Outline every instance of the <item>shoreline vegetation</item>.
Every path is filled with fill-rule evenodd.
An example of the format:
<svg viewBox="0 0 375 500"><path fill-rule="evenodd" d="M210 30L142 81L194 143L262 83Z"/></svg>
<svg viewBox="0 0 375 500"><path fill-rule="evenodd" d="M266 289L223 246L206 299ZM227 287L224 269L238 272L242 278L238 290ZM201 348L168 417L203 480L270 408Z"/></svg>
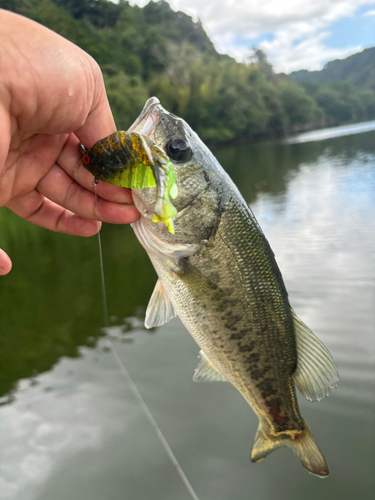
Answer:
<svg viewBox="0 0 375 500"><path fill-rule="evenodd" d="M341 126L358 124L362 123L366 123L373 120L371 118L364 120L353 120L342 122L328 122L324 121L292 126L282 130L270 131L232 139L225 141L221 141L214 143L209 143L208 146L212 150L243 144L248 144L275 139L281 139L295 136L301 133L333 128Z"/></svg>
<svg viewBox="0 0 375 500"><path fill-rule="evenodd" d="M207 145L213 148L235 144L285 136L307 130L375 119L375 87L360 87L341 81L327 81L320 83L308 79L309 72L305 72L306 81L296 81L288 75L275 73L264 52L255 48L250 51L246 62L239 63L229 56L218 53L199 22L184 13L173 11L166 1L150 2L144 7L132 6L125 0L114 3L108 0L0 0L0 7L29 17L67 38L93 56L102 69L109 99L118 129L126 130L139 114L148 97L156 95L166 109L185 119Z"/></svg>

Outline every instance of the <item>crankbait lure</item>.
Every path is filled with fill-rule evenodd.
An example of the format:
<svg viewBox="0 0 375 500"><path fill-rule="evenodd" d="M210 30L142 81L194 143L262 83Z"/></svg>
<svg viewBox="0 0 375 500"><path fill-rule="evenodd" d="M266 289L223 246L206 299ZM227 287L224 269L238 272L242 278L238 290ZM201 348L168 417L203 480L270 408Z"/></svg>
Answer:
<svg viewBox="0 0 375 500"><path fill-rule="evenodd" d="M81 144L80 149L83 156L80 163L98 179L111 184L132 189L139 189L156 187L156 199L152 222L164 222L170 233L174 234L174 228L173 219L177 212L170 200L176 198L178 193L173 165L163 150L149 139L140 133L119 131L99 141L91 149L86 149Z"/></svg>

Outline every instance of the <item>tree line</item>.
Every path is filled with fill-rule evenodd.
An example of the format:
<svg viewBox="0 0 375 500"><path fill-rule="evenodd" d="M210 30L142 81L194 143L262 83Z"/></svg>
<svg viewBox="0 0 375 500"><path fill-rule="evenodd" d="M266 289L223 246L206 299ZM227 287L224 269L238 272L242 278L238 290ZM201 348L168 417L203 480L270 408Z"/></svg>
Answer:
<svg viewBox="0 0 375 500"><path fill-rule="evenodd" d="M291 77L298 83L304 82L323 83L330 81L341 81L358 87L375 89L375 47L370 47L352 55L343 60L338 59L327 63L322 70L318 71L299 70L291 73Z"/></svg>
<svg viewBox="0 0 375 500"><path fill-rule="evenodd" d="M286 133L309 128L375 118L375 89L355 87L338 81L319 84L310 82L298 83L284 74L276 74L262 51L254 49L245 63L239 63L229 56L218 54L199 21L195 22L185 13L173 11L166 1L151 2L144 7L132 6L125 0L115 3L105 0L0 0L0 7L22 14L41 23L75 43L94 57L102 69L109 99L118 129L126 129L138 115L148 97L155 94L164 107L175 114L184 118L203 140L210 144Z"/></svg>

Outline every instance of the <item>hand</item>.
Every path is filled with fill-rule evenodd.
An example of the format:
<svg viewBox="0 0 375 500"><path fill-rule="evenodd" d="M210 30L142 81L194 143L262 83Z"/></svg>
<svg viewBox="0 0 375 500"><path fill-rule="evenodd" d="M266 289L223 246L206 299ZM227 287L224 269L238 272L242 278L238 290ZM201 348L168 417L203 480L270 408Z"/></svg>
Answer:
<svg viewBox="0 0 375 500"><path fill-rule="evenodd" d="M140 217L133 203L130 191L100 182L96 188L97 203L95 197L94 177L77 162L81 156L78 147L80 142L87 148L116 130L107 99L100 68L90 56L70 42L44 27L19 15L0 9L0 207L4 205L26 220L54 231L83 236L91 236L99 231L102 221L113 223L132 223ZM11 268L11 262L8 256L0 249L0 275L7 274Z"/></svg>

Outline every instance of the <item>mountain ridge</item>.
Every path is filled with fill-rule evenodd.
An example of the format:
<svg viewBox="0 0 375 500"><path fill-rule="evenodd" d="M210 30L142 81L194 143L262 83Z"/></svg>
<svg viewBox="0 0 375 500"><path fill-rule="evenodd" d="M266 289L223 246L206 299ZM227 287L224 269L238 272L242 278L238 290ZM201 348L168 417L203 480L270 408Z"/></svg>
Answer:
<svg viewBox="0 0 375 500"><path fill-rule="evenodd" d="M341 81L357 87L375 89L375 47L371 47L365 49L360 52L351 55L344 59L338 59L328 62L321 71L311 71L304 69L292 72L289 76L297 83L304 83L306 82L318 84L334 81Z"/></svg>
<svg viewBox="0 0 375 500"><path fill-rule="evenodd" d="M19 13L44 25L68 39L90 54L101 67L111 108L119 130L126 130L138 115L148 97L156 95L166 109L185 119L207 144L216 145L282 135L308 129L375 118L375 89L356 87L345 82L311 83L297 83L289 75L275 73L264 52L255 48L246 63L240 63L228 55L218 53L199 21L180 11L175 12L165 0L151 1L142 8L123 0L116 3L106 0L0 0L0 7Z"/></svg>

